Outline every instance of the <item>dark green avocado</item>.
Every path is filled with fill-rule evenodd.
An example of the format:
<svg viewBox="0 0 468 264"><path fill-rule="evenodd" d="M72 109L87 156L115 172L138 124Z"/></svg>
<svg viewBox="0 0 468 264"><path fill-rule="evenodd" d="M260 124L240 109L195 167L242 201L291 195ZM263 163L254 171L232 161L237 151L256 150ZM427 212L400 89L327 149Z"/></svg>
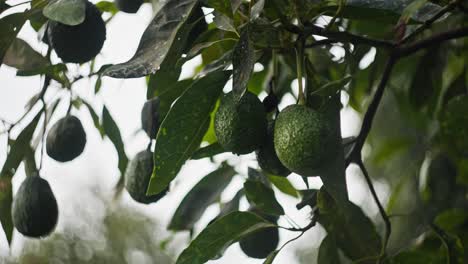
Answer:
<svg viewBox="0 0 468 264"><path fill-rule="evenodd" d="M237 103L231 91L223 97L215 117L215 133L219 143L225 150L230 151L236 154L246 154L256 150L262 146L266 136L267 128L267 123L265 110L260 100L253 93L247 92Z"/></svg>
<svg viewBox="0 0 468 264"><path fill-rule="evenodd" d="M106 37L106 28L100 12L95 5L87 1L86 4L86 12L84 21L80 24L73 26L66 25L55 21L50 20L49 23L47 32L48 36L47 39L57 54L62 60L63 62L72 63L83 63L89 61L95 57L101 50Z"/></svg>
<svg viewBox="0 0 468 264"><path fill-rule="evenodd" d="M29 237L37 238L46 236L54 230L58 220L58 207L57 202L48 182L37 175L26 177L21 185L14 198L12 206L12 218L15 228L22 234Z"/></svg>
<svg viewBox="0 0 468 264"><path fill-rule="evenodd" d="M155 139L160 125L160 120L159 110L158 112L160 101L158 97L155 97L155 98L148 100L144 105L141 112L141 120L142 128L151 139Z"/></svg>
<svg viewBox="0 0 468 264"><path fill-rule="evenodd" d="M130 13L136 13L139 9L143 3L143 0L115 0L115 2L114 2L117 8L118 9L123 12Z"/></svg>
<svg viewBox="0 0 468 264"><path fill-rule="evenodd" d="M267 136L265 143L261 148L256 151L256 155L258 163L261 169L266 172L273 175L286 177L292 172L284 166L279 159L275 151L274 146L273 137L274 139L274 121L271 121L268 123Z"/></svg>
<svg viewBox="0 0 468 264"><path fill-rule="evenodd" d="M86 143L86 134L82 125L80 121L77 117L73 116L66 116L55 123L51 128L48 133L46 141L46 151L49 156L54 159L61 162L65 162L70 161L74 159L80 155L83 151L85 147Z"/></svg>
<svg viewBox="0 0 468 264"><path fill-rule="evenodd" d="M125 173L125 187L128 192L132 198L136 201L140 203L148 204L156 202L166 195L168 188L159 194L147 196L146 193L153 170L153 154L150 150L145 150L138 153L129 163Z"/></svg>

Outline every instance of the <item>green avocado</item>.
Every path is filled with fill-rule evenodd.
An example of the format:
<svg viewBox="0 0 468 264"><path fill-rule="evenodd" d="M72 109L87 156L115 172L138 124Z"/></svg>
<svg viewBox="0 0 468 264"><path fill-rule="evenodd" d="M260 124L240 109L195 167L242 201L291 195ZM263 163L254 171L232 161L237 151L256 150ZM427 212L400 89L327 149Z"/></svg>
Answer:
<svg viewBox="0 0 468 264"><path fill-rule="evenodd" d="M274 134L274 146L279 159L283 165L293 172L303 176L316 176L333 161L339 149L336 142L336 130L328 119L322 114L304 105L292 105L285 108L278 116L275 123Z"/></svg>
<svg viewBox="0 0 468 264"><path fill-rule="evenodd" d="M153 153L149 150L145 150L136 154L136 155L130 162L127 167L125 174L125 187L128 192L132 198L136 201L140 203L148 204L156 202L166 195L168 188L164 191L158 194L154 195L147 196L146 193L153 170Z"/></svg>
<svg viewBox="0 0 468 264"><path fill-rule="evenodd" d="M48 182L40 177L39 175L34 175L26 178L21 185L14 198L12 206L12 218L15 228L22 234L29 237L33 237L37 238L46 236L54 230L58 220L58 207L57 202Z"/></svg>
<svg viewBox="0 0 468 264"><path fill-rule="evenodd" d="M274 126L275 122L271 120L268 124L266 142L261 148L256 151L256 155L258 163L261 169L268 173L278 176L286 177L292 172L284 166L279 159L275 151L274 146Z"/></svg>
<svg viewBox="0 0 468 264"><path fill-rule="evenodd" d="M117 8L118 9L123 12L130 13L136 13L139 9L143 3L143 0L115 0L115 2L114 2Z"/></svg>
<svg viewBox="0 0 468 264"><path fill-rule="evenodd" d="M106 37L106 28L100 12L95 5L88 1L86 3L85 17L84 21L80 24L73 26L66 25L52 20L49 21L47 33L48 35L47 39L57 54L62 60L63 62L76 63L83 63L89 61L95 57L101 50Z"/></svg>
<svg viewBox="0 0 468 264"><path fill-rule="evenodd" d="M260 100L252 93L246 92L239 102L236 102L232 91L223 97L215 117L215 133L219 143L226 151L230 151L236 154L247 154L261 147L266 137L267 123L265 110Z"/></svg>
<svg viewBox="0 0 468 264"><path fill-rule="evenodd" d="M155 139L160 125L160 120L159 110L158 112L160 101L158 97L155 97L155 98L148 100L144 105L141 112L141 120L142 128L151 139Z"/></svg>
<svg viewBox="0 0 468 264"><path fill-rule="evenodd" d="M86 138L86 134L82 125L80 121L77 117L73 116L66 116L55 123L51 128L48 133L46 141L46 151L49 156L54 159L61 162L65 162L70 161L74 159L80 155L83 151L85 147L87 139Z"/></svg>
<svg viewBox="0 0 468 264"><path fill-rule="evenodd" d="M252 258L263 259L267 257L270 253L276 249L279 243L279 232L278 228L274 227L268 227L270 228L261 229L248 235L240 240L239 243L241 250L248 256ZM262 217L271 222L276 223L279 217L267 215L260 213L257 209L250 208L249 211L257 214Z"/></svg>

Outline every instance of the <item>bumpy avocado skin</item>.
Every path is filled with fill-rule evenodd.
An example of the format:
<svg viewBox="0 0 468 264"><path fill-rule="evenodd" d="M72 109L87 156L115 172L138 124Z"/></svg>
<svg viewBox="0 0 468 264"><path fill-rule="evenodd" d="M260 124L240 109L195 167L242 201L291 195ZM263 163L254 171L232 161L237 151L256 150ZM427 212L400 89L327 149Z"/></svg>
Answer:
<svg viewBox="0 0 468 264"><path fill-rule="evenodd" d="M266 258L269 254L277 248L279 241L279 233L278 228L270 228L262 229L258 231L248 235L240 240L239 243L242 251L248 256L252 258L262 259ZM267 215L263 214L255 208L250 207L249 211L255 213L260 216L273 223L276 223L279 217L275 216Z"/></svg>
<svg viewBox="0 0 468 264"><path fill-rule="evenodd" d="M317 111L302 105L292 105L287 107L279 114L275 124L274 137L274 147L280 161L291 171L304 176L317 176L320 171L327 166L335 158L337 149L336 132L330 121Z"/></svg>
<svg viewBox="0 0 468 264"><path fill-rule="evenodd" d="M160 120L159 110L158 112L160 101L158 97L155 97L155 98L148 100L144 105L141 112L141 124L143 129L146 133L151 139L155 139L160 125Z"/></svg>
<svg viewBox="0 0 468 264"><path fill-rule="evenodd" d="M70 161L74 159L80 155L83 151L85 147L86 143L86 134L82 125L80 121L77 117L73 116L66 116L55 123L49 131L47 136L46 143L46 151L49 156L54 159L61 162L65 162Z"/></svg>
<svg viewBox="0 0 468 264"><path fill-rule="evenodd" d="M125 187L128 192L133 199L139 203L148 204L156 202L166 195L168 188L164 191L160 193L155 195L147 196L146 193L152 173L153 169L153 154L150 150L145 150L140 152L132 159L128 165L125 175Z"/></svg>
<svg viewBox="0 0 468 264"><path fill-rule="evenodd" d="M46 236L54 230L58 220L58 207L57 202L48 182L38 176L29 176L23 181L14 198L12 206L12 217L13 223L17 230L25 236L38 238Z"/></svg>
<svg viewBox="0 0 468 264"><path fill-rule="evenodd" d="M264 144L261 148L256 151L256 155L258 163L261 169L268 173L272 174L276 176L281 176L286 177L292 172L284 166L279 159L275 151L274 146L274 121L270 121L268 124L267 135L266 140Z"/></svg>
<svg viewBox="0 0 468 264"><path fill-rule="evenodd" d="M121 11L128 13L136 13L139 9L143 3L143 0L116 0L115 3L116 7Z"/></svg>
<svg viewBox="0 0 468 264"><path fill-rule="evenodd" d="M89 61L95 57L101 50L106 37L106 28L100 12L92 3L86 1L86 12L85 19L81 24L73 26L66 25L55 21L49 21L48 30L48 40L51 45L63 62L76 63L83 63Z"/></svg>
<svg viewBox="0 0 468 264"><path fill-rule="evenodd" d="M263 106L259 99L253 94L247 91L237 104L231 91L223 97L218 110L215 116L215 133L220 144L225 150L230 151L236 154L246 154L256 150L262 146L266 136L267 125L266 114Z"/></svg>

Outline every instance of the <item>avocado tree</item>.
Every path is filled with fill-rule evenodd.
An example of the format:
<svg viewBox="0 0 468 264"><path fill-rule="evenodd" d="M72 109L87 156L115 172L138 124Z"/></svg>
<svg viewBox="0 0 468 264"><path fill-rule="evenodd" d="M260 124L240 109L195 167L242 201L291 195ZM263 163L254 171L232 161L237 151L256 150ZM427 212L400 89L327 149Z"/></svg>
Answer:
<svg viewBox="0 0 468 264"><path fill-rule="evenodd" d="M106 38L106 25L118 12L135 13L145 2L138 0L101 1L94 3L83 0L33 0L18 4L30 6L23 12L11 12L13 5L0 0L0 62L17 69L17 76L43 75L43 86L30 101L24 115L14 122L0 120L8 140L8 153L0 173L0 222L9 241L14 227L25 236L41 238L53 232L60 209L47 181L40 178L42 160L49 157L63 164L78 157L86 146L86 132L79 119L70 113L75 108L87 108L98 132L111 140L116 149L121 179L115 187L116 195L126 190L135 201L145 204L157 202L166 194L185 163L226 153L241 155L254 153L259 167L251 167L244 176L227 162L210 159L220 167L201 179L186 195L175 212L167 229L175 231L190 231L194 238L177 259L176 264L197 264L221 257L226 248L237 242L247 256L271 263L288 243L298 240L308 230L321 225L327 233L318 250L318 263L468 263L463 249L468 245L468 116L468 1L388 0L373 1L353 0L181 0L153 1L154 16L141 38L136 52L129 61L96 67L94 58L100 53ZM140 152L129 162L118 127L106 106L100 112L89 102L72 93L77 80L88 78L95 83L93 89L98 95L103 78L136 78L147 77L147 100L141 112L141 126L148 136L148 147ZM371 220L364 210L349 200L345 169L351 166L359 168L380 215ZM310 210L309 224L303 227L278 225L278 219L286 217L284 207L274 196L279 191L298 199L297 210ZM222 201L220 213L202 230L193 230L207 207L216 202L234 177L242 177L244 184L231 201ZM344 107L362 113L361 129L355 137L342 138L340 112ZM27 20L36 31L39 37L48 47L46 55L34 50L28 43L16 37ZM22 161L28 177L13 198L11 180ZM202 59L192 78L180 79L182 65L197 56ZM46 101L45 96L52 82L69 91L70 96ZM55 124L48 123L61 100L69 104L67 113ZM386 183L390 191L388 202L383 204L374 185L375 180ZM92 70L87 74L75 77L68 70L77 64L86 65ZM297 237L280 245L279 229L297 233ZM324 185L318 190L309 187L309 177L319 177ZM296 190L287 177L301 177L304 184ZM239 211L239 201L245 197L251 206L247 211ZM287 97L294 97L295 103L284 106ZM54 52L61 61L56 64L50 58Z"/></svg>

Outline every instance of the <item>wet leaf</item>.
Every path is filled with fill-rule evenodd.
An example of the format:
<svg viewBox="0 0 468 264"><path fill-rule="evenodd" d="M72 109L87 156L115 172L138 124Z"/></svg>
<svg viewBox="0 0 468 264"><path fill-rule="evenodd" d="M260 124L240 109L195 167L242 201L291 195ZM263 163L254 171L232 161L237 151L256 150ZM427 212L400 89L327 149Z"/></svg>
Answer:
<svg viewBox="0 0 468 264"><path fill-rule="evenodd" d="M118 167L122 175L124 175L128 162L128 158L125 152L124 145L122 140L120 131L117 125L106 107L104 105L102 113L102 125L104 132L109 138L113 144L117 151L118 157Z"/></svg>
<svg viewBox="0 0 468 264"><path fill-rule="evenodd" d="M124 63L114 65L107 69L103 74L116 78L135 78L145 76L155 72L163 62L171 48L172 45L177 45L176 37L178 32L191 13L198 1L196 0L174 0L168 2L161 8L143 34L136 52L134 56L128 61Z"/></svg>
<svg viewBox="0 0 468 264"><path fill-rule="evenodd" d="M28 43L21 39L16 38L11 44L6 53L3 60L3 63L9 66L22 70L32 70L41 68L49 65L48 60L39 53L32 48Z"/></svg>
<svg viewBox="0 0 468 264"><path fill-rule="evenodd" d="M190 244L181 254L177 259L176 264L202 264L215 257L233 243L239 240L247 235L259 230L270 227L275 227L275 225L260 217L252 213L246 212L233 212L219 219L204 229Z"/></svg>
<svg viewBox="0 0 468 264"><path fill-rule="evenodd" d="M252 43L249 38L248 26L241 34L240 38L237 44L234 49L232 60L233 68L233 92L237 99L238 100L243 96L246 91L248 82L252 73L255 62L255 57L254 48Z"/></svg>
<svg viewBox="0 0 468 264"><path fill-rule="evenodd" d="M284 211L281 205L277 201L273 190L269 187L259 181L247 180L244 184L244 188L246 196L250 203L258 209L267 214L274 215L284 215Z"/></svg>
<svg viewBox="0 0 468 264"><path fill-rule="evenodd" d="M72 26L80 24L85 20L86 0L56 0L48 3L46 7L43 10L44 16L52 20L59 22L63 24Z"/></svg>
<svg viewBox="0 0 468 264"><path fill-rule="evenodd" d="M232 167L224 163L222 167L214 171L207 175L194 186L181 202L173 216L168 228L172 230L188 230L192 229L197 221L201 218L207 207L217 201L219 197L229 183L231 182L232 178L236 173Z"/></svg>
<svg viewBox="0 0 468 264"><path fill-rule="evenodd" d="M208 128L210 120L210 114L216 103L231 73L229 72L216 72L197 80L188 88L185 91L169 111L161 125L157 135L154 156L155 166L148 190L149 195L158 193L164 190L176 176L187 159L189 159L200 145L203 137Z"/></svg>

